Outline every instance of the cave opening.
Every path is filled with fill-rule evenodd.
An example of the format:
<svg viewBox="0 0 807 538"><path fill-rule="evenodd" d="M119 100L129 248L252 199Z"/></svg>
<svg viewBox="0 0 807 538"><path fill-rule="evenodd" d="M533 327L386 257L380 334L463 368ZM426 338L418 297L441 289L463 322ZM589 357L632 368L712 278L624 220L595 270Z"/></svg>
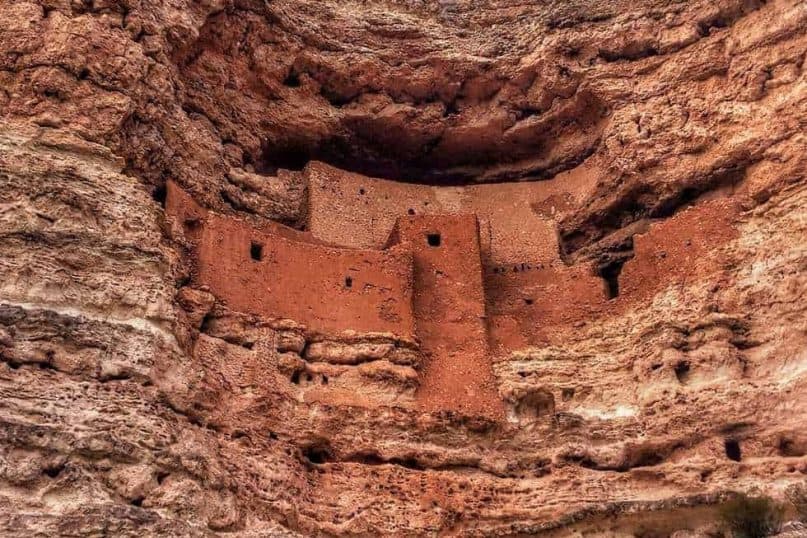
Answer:
<svg viewBox="0 0 807 538"><path fill-rule="evenodd" d="M279 169L284 169L294 171L302 171L312 158L312 153L305 143L297 141L274 144L267 142L263 145L260 156L256 159L246 159L244 160L254 162L255 171L260 174L271 175L277 175Z"/></svg>
<svg viewBox="0 0 807 538"><path fill-rule="evenodd" d="M333 457L330 447L326 441L314 443L302 449L301 453L304 459L309 463L316 465L320 465L331 461Z"/></svg>
<svg viewBox="0 0 807 538"><path fill-rule="evenodd" d="M689 362L685 361L681 361L674 367L674 371L677 378L680 383L684 384L688 381L690 370L690 366Z"/></svg>
<svg viewBox="0 0 807 538"><path fill-rule="evenodd" d="M299 76L296 72L292 71L285 77L283 81L283 85L289 87L295 88L301 85L300 81Z"/></svg>
<svg viewBox="0 0 807 538"><path fill-rule="evenodd" d="M391 133L356 133L355 126L343 125L344 132L333 133L324 138L314 139L301 134L298 138L269 140L263 142L258 152L245 153L243 163L252 165L258 174L276 175L279 169L302 171L310 161L319 161L348 172L399 182L440 186L462 186L483 183L502 183L520 181L538 181L550 179L559 173L577 166L593 152L593 147L550 166L531 164L550 150L525 144L513 148L493 147L484 149L456 148L449 151L441 148L439 139L414 147L393 139ZM293 79L286 81L295 88Z"/></svg>
<svg viewBox="0 0 807 538"><path fill-rule="evenodd" d="M534 421L546 417L551 417L555 411L555 398L550 392L543 390L538 390L529 393L520 398L516 403L514 410L516 415L520 420L527 421Z"/></svg>
<svg viewBox="0 0 807 538"><path fill-rule="evenodd" d="M61 464L63 465L58 465L48 466L44 468L42 472L50 478L57 478L65 468L65 465Z"/></svg>
<svg viewBox="0 0 807 538"><path fill-rule="evenodd" d="M151 194L153 200L159 204L162 208L166 208L167 192L167 188L165 184L161 184L163 185L159 185L153 189Z"/></svg>
<svg viewBox="0 0 807 538"><path fill-rule="evenodd" d="M427 244L431 247L439 247L441 244L441 235L438 233L428 233L427 236Z"/></svg>
<svg viewBox="0 0 807 538"><path fill-rule="evenodd" d="M615 259L601 265L597 269L597 275L601 277L604 281L606 297L610 300L614 299L619 296L620 290L619 277L626 259Z"/></svg>
<svg viewBox="0 0 807 538"><path fill-rule="evenodd" d="M733 439L728 439L724 441L724 446L726 457L733 461L740 462L742 459L741 449L738 441Z"/></svg>

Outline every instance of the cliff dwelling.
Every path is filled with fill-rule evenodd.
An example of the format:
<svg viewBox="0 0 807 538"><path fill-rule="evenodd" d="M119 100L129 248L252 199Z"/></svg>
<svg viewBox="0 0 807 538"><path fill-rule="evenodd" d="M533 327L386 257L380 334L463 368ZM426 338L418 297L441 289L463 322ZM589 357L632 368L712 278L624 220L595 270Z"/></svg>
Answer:
<svg viewBox="0 0 807 538"><path fill-rule="evenodd" d="M807 537L807 75L807 5L803 0L627 1L570 0L565 2L354 0L79 1L24 0L0 3L0 486L0 536L511 536L636 538L747 536Z"/></svg>
<svg viewBox="0 0 807 538"><path fill-rule="evenodd" d="M340 340L345 331L384 335L398 346L411 350L397 364L417 380L416 389L396 396L396 405L519 421L523 404L520 394L505 402L496 389L492 363L522 348L551 345L553 332L613 314L675 280L681 268L707 267L710 248L733 237L733 204L728 200L714 200L642 235L650 247L627 260L621 297L617 290L623 260L602 270L595 264L569 264L563 261L553 214L572 198L582 199L592 186L585 166L549 181L448 187L404 183L354 174L313 160L300 173L308 194L303 221L295 228L269 221L257 222L208 211L173 182L168 182L166 214L189 247L187 262L193 269L192 285L206 290L230 310L256 316L256 324L291 319L313 338ZM381 405L351 387L330 383L326 392L357 405ZM381 356L352 357L351 362L373 361ZM707 211L710 215L710 226L696 225Z"/></svg>

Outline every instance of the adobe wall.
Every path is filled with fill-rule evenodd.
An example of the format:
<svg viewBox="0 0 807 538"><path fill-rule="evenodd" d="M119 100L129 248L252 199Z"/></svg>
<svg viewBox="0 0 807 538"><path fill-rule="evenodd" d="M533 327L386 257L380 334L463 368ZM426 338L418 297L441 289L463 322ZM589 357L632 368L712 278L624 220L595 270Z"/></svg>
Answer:
<svg viewBox="0 0 807 538"><path fill-rule="evenodd" d="M732 221L738 210L724 200L705 201L649 228L646 233L634 236L634 257L625 264L619 277L619 296L610 299L605 282L590 264L565 265L560 259L553 215L570 204L579 202L594 185L597 171L586 163L549 181L456 187L439 187L401 183L366 177L313 162L306 169L310 193L308 223L310 233L319 239L357 247L382 248L397 218L424 215L477 215L479 220L479 238L490 346L495 356L528 346L562 342L566 332L573 326L599 317L617 314L632 304L647 300L659 290L682 281L690 272L717 270L707 254L711 249L734 236Z"/></svg>
<svg viewBox="0 0 807 538"><path fill-rule="evenodd" d="M483 283L478 223L475 215L427 216L402 216L397 221L390 241L412 251L414 264L414 310L417 332L425 358L417 398L423 408L431 410L453 410L492 417L501 417L503 412L492 370L488 349L485 316L485 293Z"/></svg>
<svg viewBox="0 0 807 538"><path fill-rule="evenodd" d="M485 275L486 296L491 346L494 355L502 355L510 351L531 346L563 343L569 330L581 323L587 323L602 317L617 315L634 305L651 300L654 295L666 288L682 285L689 279L696 279L724 268L728 262L718 260L714 254L719 247L737 236L736 222L739 209L735 201L727 199L714 199L690 207L667 219L650 225L645 233L634 235L634 256L626 262L618 278L620 294L612 299L608 297L604 280L595 275L590 265L582 264L567 266L561 263L547 264L500 264L487 267Z"/></svg>
<svg viewBox="0 0 807 538"><path fill-rule="evenodd" d="M528 262L506 265L499 265L486 268L485 281L491 349L497 355L530 346L546 344L552 341L554 332L570 327L579 320L591 319L599 314L607 302L603 280L593 274L591 267L587 265L566 266L562 264L533 264Z"/></svg>
<svg viewBox="0 0 807 538"><path fill-rule="evenodd" d="M316 236L271 223L259 226L202 210L184 193L169 183L167 212L183 225L196 250L195 283L209 286L212 293L233 309L270 318L290 318L320 332L386 332L419 341L426 358L420 373L419 404L428 409L451 409L490 415L499 414L501 405L492 376L491 360L525 347L562 344L575 327L601 317L615 315L692 276L719 270L721 266L709 253L735 236L736 205L725 199L704 201L648 228L647 232L634 237L635 255L624 266L619 277L619 296L609 299L605 283L588 264L564 265L555 247L543 250L534 243L522 243L508 251L497 250L508 262L487 258L482 245L486 236L475 215L456 213L444 215L406 214L397 217L391 234L377 247L384 250L342 249L325 243L324 239L339 240L340 233L355 230L354 242L372 242L385 226L354 228L359 220L373 215L356 207L350 224ZM529 209L548 213L554 194ZM433 188L395 183L394 187L419 192ZM249 249L254 244L261 244L261 260L253 260ZM447 193L463 190L441 188L442 208L447 206ZM440 245L429 244L429 234L439 234ZM366 196L375 185L369 182L359 196ZM378 199L396 196L390 191ZM505 222L495 217L487 222Z"/></svg>
<svg viewBox="0 0 807 538"><path fill-rule="evenodd" d="M342 249L317 242L305 234L271 223L259 227L237 219L205 211L175 185L169 183L166 210L167 214L176 218L194 244L195 265L193 279L196 284L208 286L211 292L231 309L271 318L288 318L307 325L311 330L332 333L351 330L361 332L384 332L410 339L414 337L414 325L412 312L412 256L401 248L392 248L385 251Z"/></svg>
<svg viewBox="0 0 807 538"><path fill-rule="evenodd" d="M587 163L547 181L477 185L460 187L440 187L394 182L346 172L318 162L311 162L304 173L308 180L309 194L308 228L315 237L332 243L360 248L382 248L399 215L447 215L476 214L480 225L480 244L483 257L497 263L521 262L527 260L534 262L547 262L557 258L558 246L552 213L573 202L581 202L595 183L596 173Z"/></svg>

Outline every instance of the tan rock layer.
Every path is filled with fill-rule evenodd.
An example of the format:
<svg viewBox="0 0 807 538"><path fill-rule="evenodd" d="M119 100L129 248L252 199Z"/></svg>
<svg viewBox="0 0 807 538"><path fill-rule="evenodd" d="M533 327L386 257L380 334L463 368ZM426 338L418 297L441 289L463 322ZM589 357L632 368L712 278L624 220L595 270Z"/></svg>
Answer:
<svg viewBox="0 0 807 538"><path fill-rule="evenodd" d="M582 1L529 5L494 2L209 2L189 4L144 0L132 3L11 2L0 5L0 314L0 533L7 535L207 535L224 531L248 535L485 535L666 532L714 524L710 506L729 490L759 490L775 496L807 474L805 419L807 269L805 163L805 4L794 0L666 3ZM172 240L159 203L166 180L173 178L205 206L256 221L269 218L300 226L305 222L305 185L294 171L313 157L365 173L432 183L546 178L586 160L595 186L585 200L572 200L558 216L559 246L567 261L605 260L655 245L643 241L644 220L666 219L718 192L739 203L737 233L707 250L718 263L693 275L685 265L672 286L661 284L641 301L591 322L557 326L544 344L506 354L492 365L508 418L499 422L470 414L413 411L415 366L380 353L385 341L361 334L327 342L289 320L263 323L228 311L204 290L184 288L192 275L181 260L186 246Z"/></svg>

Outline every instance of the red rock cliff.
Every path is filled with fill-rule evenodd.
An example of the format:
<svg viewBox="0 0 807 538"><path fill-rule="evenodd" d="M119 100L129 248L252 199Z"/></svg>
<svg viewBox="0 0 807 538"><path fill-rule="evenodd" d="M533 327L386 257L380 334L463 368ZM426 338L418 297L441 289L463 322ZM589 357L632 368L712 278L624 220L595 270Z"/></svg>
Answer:
<svg viewBox="0 0 807 538"><path fill-rule="evenodd" d="M482 2L477 1L23 0L0 3L0 497L0 534L12 536L147 535L340 536L664 536L716 531L716 508L734 492L755 491L776 498L807 479L807 82L807 5L801 0Z"/></svg>

